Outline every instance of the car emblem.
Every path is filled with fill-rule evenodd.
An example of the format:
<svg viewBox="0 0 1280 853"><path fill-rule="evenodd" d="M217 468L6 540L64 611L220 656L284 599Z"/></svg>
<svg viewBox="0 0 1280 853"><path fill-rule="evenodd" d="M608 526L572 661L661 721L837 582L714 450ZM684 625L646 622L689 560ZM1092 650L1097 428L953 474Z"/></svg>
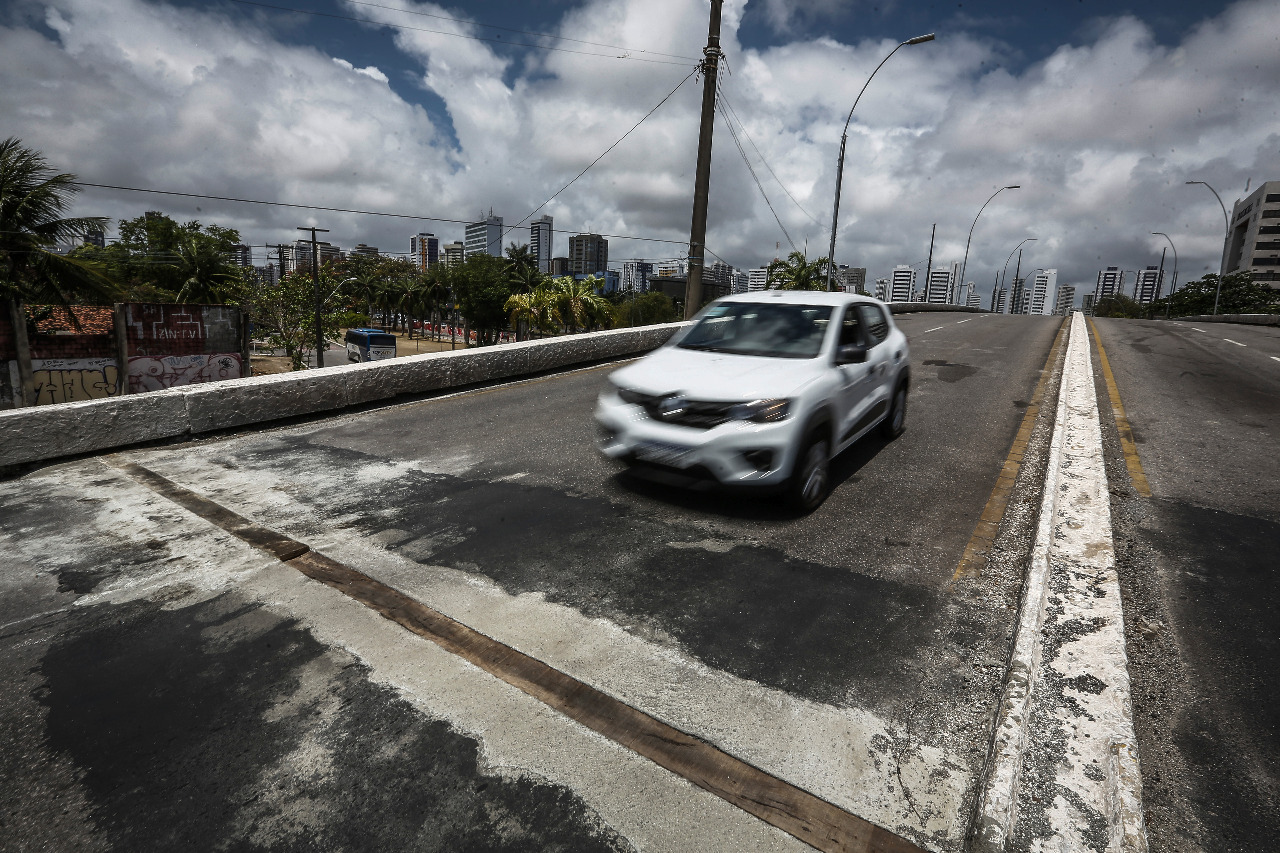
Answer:
<svg viewBox="0 0 1280 853"><path fill-rule="evenodd" d="M659 401L656 408L658 416L663 419L667 419L678 415L684 411L688 402L682 395L677 394L665 397Z"/></svg>

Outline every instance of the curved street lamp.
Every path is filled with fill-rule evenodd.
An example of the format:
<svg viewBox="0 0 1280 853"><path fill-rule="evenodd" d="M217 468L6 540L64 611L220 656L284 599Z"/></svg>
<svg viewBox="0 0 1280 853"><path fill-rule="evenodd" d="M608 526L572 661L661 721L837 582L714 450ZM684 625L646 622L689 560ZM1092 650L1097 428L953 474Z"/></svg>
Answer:
<svg viewBox="0 0 1280 853"><path fill-rule="evenodd" d="M1005 277L1007 273L1007 266L1013 255L1026 242L1039 240L1038 239L1029 237L1024 239L1018 244L1014 248L1007 259L1002 271L1000 279L1000 287L1004 289L1005 283ZM1009 313L1013 313L1011 303Z"/></svg>
<svg viewBox="0 0 1280 853"><path fill-rule="evenodd" d="M966 243L965 255L960 274L960 280L959 284L963 287L967 268L967 257L969 252L972 235L978 219L985 208L999 193L1007 189L1019 189L1021 185L1008 185L1001 188L991 195L979 210L971 226Z"/></svg>
<svg viewBox="0 0 1280 853"><path fill-rule="evenodd" d="M906 40L895 47L877 66L862 87L850 110L843 129L838 161L828 261L826 289L830 291L832 287L835 247L843 168L847 139L847 131L853 112L871 80L883 65L903 46L924 43L935 39L935 34L930 33Z"/></svg>
<svg viewBox="0 0 1280 853"><path fill-rule="evenodd" d="M1227 253L1230 240L1230 220L1221 198L1214 188L1204 181L1185 181L1186 185L1192 185L1197 184L1206 186L1213 194L1218 201L1223 212L1225 233L1224 241L1223 258L1216 290L1214 308L1212 313L1216 316L1220 297L1221 279L1226 273Z"/></svg>
<svg viewBox="0 0 1280 853"><path fill-rule="evenodd" d="M1172 283L1169 292L1169 296L1176 290L1178 271L1178 254L1175 246L1169 235L1163 232L1150 232L1154 236L1162 236L1168 241L1174 255L1174 265Z"/></svg>

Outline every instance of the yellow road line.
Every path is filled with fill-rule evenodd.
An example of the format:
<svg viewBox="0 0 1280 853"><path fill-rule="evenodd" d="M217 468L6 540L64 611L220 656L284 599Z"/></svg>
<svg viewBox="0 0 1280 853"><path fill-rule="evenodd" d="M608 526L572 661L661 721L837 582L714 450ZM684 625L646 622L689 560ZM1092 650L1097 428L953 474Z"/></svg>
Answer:
<svg viewBox="0 0 1280 853"><path fill-rule="evenodd" d="M1088 324L1099 354L1099 358L1109 397L1127 469L1135 491L1142 497L1151 497L1151 491L1137 452L1131 429L1102 343L1092 319L1088 317Z"/></svg>
<svg viewBox="0 0 1280 853"><path fill-rule="evenodd" d="M1066 339L1070 320L1069 316L1059 329L1024 417L1003 465L1000 474L951 580L952 584L962 578L975 578L981 575L1005 512L1032 432L1039 412L1048 378Z"/></svg>

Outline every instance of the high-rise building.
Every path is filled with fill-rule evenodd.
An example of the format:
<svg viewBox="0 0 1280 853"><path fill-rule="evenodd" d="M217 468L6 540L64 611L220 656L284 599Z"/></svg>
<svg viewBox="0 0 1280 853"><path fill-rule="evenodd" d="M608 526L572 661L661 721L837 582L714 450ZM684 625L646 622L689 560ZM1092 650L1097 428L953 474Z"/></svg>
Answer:
<svg viewBox="0 0 1280 853"><path fill-rule="evenodd" d="M968 282L966 286L966 292L965 303L966 307L976 309L980 308L980 297L976 289L974 282Z"/></svg>
<svg viewBox="0 0 1280 853"><path fill-rule="evenodd" d="M1253 279L1268 282L1272 288L1280 288L1280 181L1267 181L1243 199L1234 203L1231 220L1232 226L1224 246L1222 268L1225 273L1247 270L1251 271Z"/></svg>
<svg viewBox="0 0 1280 853"><path fill-rule="evenodd" d="M535 261L540 272L548 275L551 271L551 261L553 254L553 218L549 215L544 215L530 223L530 254Z"/></svg>
<svg viewBox="0 0 1280 853"><path fill-rule="evenodd" d="M653 272L654 267L652 263L642 260L629 260L622 263L621 288L624 292L641 293L648 291L648 281Z"/></svg>
<svg viewBox="0 0 1280 853"><path fill-rule="evenodd" d="M495 216L490 208L488 217L483 217L478 221L466 224L465 230L465 255L469 257L474 254L483 253L498 257L502 257L503 245L503 217Z"/></svg>
<svg viewBox="0 0 1280 853"><path fill-rule="evenodd" d="M748 284L747 288L748 292L755 292L767 289L768 270L768 266L762 266L748 271Z"/></svg>
<svg viewBox="0 0 1280 853"><path fill-rule="evenodd" d="M1162 272L1158 266L1149 265L1144 269L1137 270L1134 283L1134 299L1141 304L1148 304L1160 298L1163 287Z"/></svg>
<svg viewBox="0 0 1280 853"><path fill-rule="evenodd" d="M706 284L711 284L717 287L730 287L732 282L732 276L733 268L722 261L717 260L711 266L706 268L703 280Z"/></svg>
<svg viewBox="0 0 1280 853"><path fill-rule="evenodd" d="M230 259L233 264L244 268L248 268L252 267L252 253L250 245L238 244L232 247ZM86 243L89 241L86 236Z"/></svg>
<svg viewBox="0 0 1280 853"><path fill-rule="evenodd" d="M1124 271L1112 266L1099 272L1094 292L1094 303L1117 293L1124 293Z"/></svg>
<svg viewBox="0 0 1280 853"><path fill-rule="evenodd" d="M363 243L359 243L351 250L350 255L356 255L372 257L378 257L380 253L379 249Z"/></svg>
<svg viewBox="0 0 1280 853"><path fill-rule="evenodd" d="M440 250L438 238L431 232L411 235L410 248L410 261L423 272L435 266L440 260Z"/></svg>
<svg viewBox="0 0 1280 853"><path fill-rule="evenodd" d="M951 293L953 282L952 270L944 268L930 270L925 296L925 301L931 304L950 304L952 298Z"/></svg>
<svg viewBox="0 0 1280 853"><path fill-rule="evenodd" d="M840 265L834 279L836 288L847 293L865 293L866 277L866 268L852 267L845 265Z"/></svg>
<svg viewBox="0 0 1280 853"><path fill-rule="evenodd" d="M600 272L607 268L608 260L608 240L600 235L596 234L579 234L569 237L569 267L572 274Z"/></svg>
<svg viewBox="0 0 1280 853"><path fill-rule="evenodd" d="M465 255L465 247L463 243L455 241L451 243L445 244L442 248L443 258L443 262L446 267L455 267L463 263Z"/></svg>
<svg viewBox="0 0 1280 853"><path fill-rule="evenodd" d="M1064 316L1070 314L1074 306L1076 288L1071 285L1060 285L1058 288L1053 313L1057 315Z"/></svg>
<svg viewBox="0 0 1280 853"><path fill-rule="evenodd" d="M1057 268L1038 271L1033 281L1031 290L1029 314L1038 315L1050 314L1054 313L1054 305L1050 300L1050 295L1055 291L1057 284Z"/></svg>
<svg viewBox="0 0 1280 853"><path fill-rule="evenodd" d="M665 261L657 264L656 273L658 277L682 277L686 275L686 266L684 261Z"/></svg>
<svg viewBox="0 0 1280 853"><path fill-rule="evenodd" d="M1092 316L1094 312L1094 308L1097 300L1094 293L1085 293L1082 298L1082 311L1085 315Z"/></svg>
<svg viewBox="0 0 1280 853"><path fill-rule="evenodd" d="M995 313L1005 313L1007 292L1007 288L998 286L993 290L992 303L992 311Z"/></svg>
<svg viewBox="0 0 1280 853"><path fill-rule="evenodd" d="M732 275L731 282L731 293L743 293L748 292L750 283L749 273L735 268Z"/></svg>
<svg viewBox="0 0 1280 853"><path fill-rule="evenodd" d="M311 241L307 239L298 239L290 248L289 268L296 270L304 266L310 267L312 255L311 250ZM321 265L342 259L342 253L340 248L325 241L316 241L317 249L319 253Z"/></svg>
<svg viewBox="0 0 1280 853"><path fill-rule="evenodd" d="M888 300L890 280L885 278L875 280L874 297L882 302Z"/></svg>
<svg viewBox="0 0 1280 853"><path fill-rule="evenodd" d="M566 257L553 257L551 261L551 275L557 277L568 275L570 274L570 260Z"/></svg>
<svg viewBox="0 0 1280 853"><path fill-rule="evenodd" d="M916 270L907 265L897 265L893 271L888 302L908 302L913 301L916 279Z"/></svg>

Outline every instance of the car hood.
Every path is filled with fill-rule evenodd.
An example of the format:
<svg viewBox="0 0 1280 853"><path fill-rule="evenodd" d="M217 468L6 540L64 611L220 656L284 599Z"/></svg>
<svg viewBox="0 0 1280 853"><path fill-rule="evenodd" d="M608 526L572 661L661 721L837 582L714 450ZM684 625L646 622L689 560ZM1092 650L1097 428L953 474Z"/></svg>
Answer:
<svg viewBox="0 0 1280 853"><path fill-rule="evenodd" d="M691 350L666 345L635 363L613 373L610 378L617 385L649 394L681 393L690 399L712 401L744 401L793 397L818 375L823 358L793 359L738 355Z"/></svg>

